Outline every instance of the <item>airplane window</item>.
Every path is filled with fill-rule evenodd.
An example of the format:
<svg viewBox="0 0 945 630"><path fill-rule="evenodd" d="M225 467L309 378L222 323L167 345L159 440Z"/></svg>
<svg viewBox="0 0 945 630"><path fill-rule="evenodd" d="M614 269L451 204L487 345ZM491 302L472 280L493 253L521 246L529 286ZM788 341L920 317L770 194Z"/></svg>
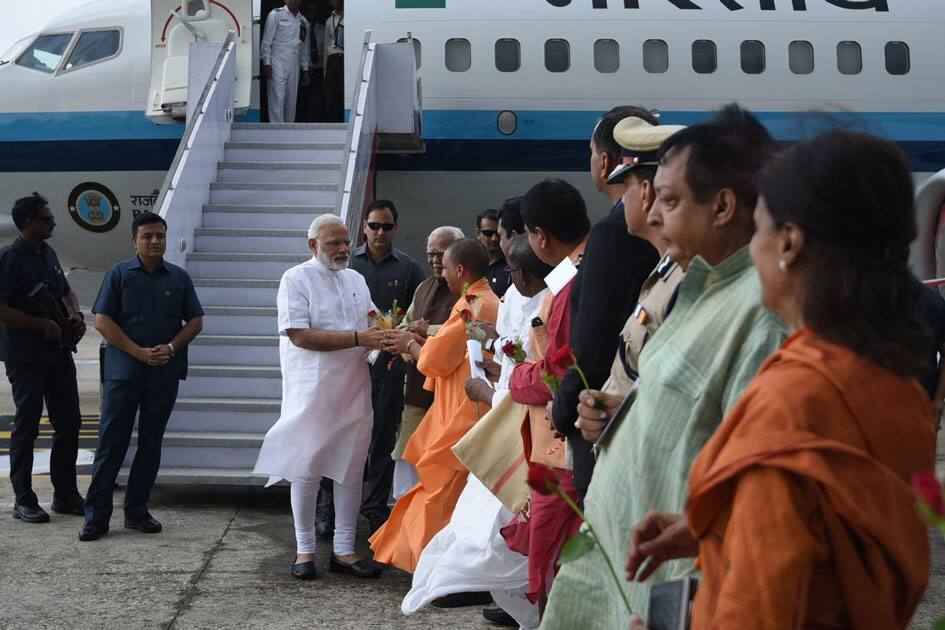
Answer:
<svg viewBox="0 0 945 630"><path fill-rule="evenodd" d="M644 41L643 46L643 66L647 73L665 73L668 69L669 65L668 46L667 42L663 40L653 39Z"/></svg>
<svg viewBox="0 0 945 630"><path fill-rule="evenodd" d="M78 40L71 53L65 66L66 70L85 65L115 56L120 47L121 34L119 30L108 30L104 31L93 31L81 33Z"/></svg>
<svg viewBox="0 0 945 630"><path fill-rule="evenodd" d="M471 46L469 40L461 38L451 38L446 41L445 48L445 63L448 70L452 72L464 72L469 70L471 66Z"/></svg>
<svg viewBox="0 0 945 630"><path fill-rule="evenodd" d="M862 51L859 43L852 41L843 41L837 44L837 58L838 70L843 74L852 75L859 74L862 70Z"/></svg>
<svg viewBox="0 0 945 630"><path fill-rule="evenodd" d="M188 17L196 18L197 17L202 17L209 14L209 6L206 0L188 0L186 3L186 12Z"/></svg>
<svg viewBox="0 0 945 630"><path fill-rule="evenodd" d="M545 42L545 66L548 71L553 72L566 72L570 66L570 55L569 44L566 40L558 38L550 39Z"/></svg>
<svg viewBox="0 0 945 630"><path fill-rule="evenodd" d="M520 69L521 63L521 53L520 44L518 40L510 38L503 38L495 41L495 65L497 70L501 72L514 72Z"/></svg>
<svg viewBox="0 0 945 630"><path fill-rule="evenodd" d="M595 69L601 73L613 73L618 71L620 63L619 54L619 46L618 42L612 39L600 39L595 41L594 48L594 61Z"/></svg>
<svg viewBox="0 0 945 630"><path fill-rule="evenodd" d="M50 73L56 70L69 43L73 37L73 33L42 35L20 56L16 63L22 66L44 72Z"/></svg>
<svg viewBox="0 0 945 630"><path fill-rule="evenodd" d="M789 66L792 73L801 75L813 73L814 68L814 50L811 42L800 40L796 40L789 43Z"/></svg>
<svg viewBox="0 0 945 630"><path fill-rule="evenodd" d="M715 72L717 68L717 51L716 44L710 40L695 40L692 45L692 66L694 71L701 74L710 74Z"/></svg>
<svg viewBox="0 0 945 630"><path fill-rule="evenodd" d="M740 48L741 66L743 71L747 74L760 74L764 72L766 66L765 53L765 48L763 42L756 40L747 40L742 42Z"/></svg>
<svg viewBox="0 0 945 630"><path fill-rule="evenodd" d="M905 42L897 41L890 41L885 46L885 60L887 72L893 75L904 75L909 73L911 65L909 47Z"/></svg>
<svg viewBox="0 0 945 630"><path fill-rule="evenodd" d="M413 45L415 56L416 69L419 70L421 65L421 52L422 48L420 40L416 38L411 39ZM399 43L407 42L409 40L406 38L401 38L396 41Z"/></svg>

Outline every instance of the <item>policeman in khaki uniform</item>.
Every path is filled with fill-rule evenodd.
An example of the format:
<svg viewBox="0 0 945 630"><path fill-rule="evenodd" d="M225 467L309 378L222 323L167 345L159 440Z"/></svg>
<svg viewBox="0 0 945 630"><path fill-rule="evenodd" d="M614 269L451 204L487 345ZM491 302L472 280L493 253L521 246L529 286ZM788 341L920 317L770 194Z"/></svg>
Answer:
<svg viewBox="0 0 945 630"><path fill-rule="evenodd" d="M655 200L653 181L658 165L657 152L663 141L681 129L681 126L653 126L638 118L632 117L623 120L614 127L614 139L622 147L621 162L609 175L607 184L625 183L624 208L628 231L649 241L664 255L662 259L643 284L638 302L621 333L622 341L611 369L611 375L602 388L603 392L621 398L627 395L638 376L638 359L644 345L656 331L670 311L676 289L686 272L664 253L665 246L660 238L659 227L648 224L647 216Z"/></svg>

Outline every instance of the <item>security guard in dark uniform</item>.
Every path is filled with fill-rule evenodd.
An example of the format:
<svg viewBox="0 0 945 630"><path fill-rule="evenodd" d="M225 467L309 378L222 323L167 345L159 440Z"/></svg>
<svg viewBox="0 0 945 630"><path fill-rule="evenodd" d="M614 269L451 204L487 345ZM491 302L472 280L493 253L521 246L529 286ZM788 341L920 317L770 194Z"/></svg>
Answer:
<svg viewBox="0 0 945 630"><path fill-rule="evenodd" d="M105 357L99 440L85 506L85 523L79 535L81 541L95 540L107 532L112 511L113 488L129 445L136 416L138 420L137 450L131 468L124 501L125 527L148 533L161 532L161 524L148 513L148 498L159 468L164 430L175 403L180 380L186 377L187 362L185 348L201 330L203 312L189 275L182 269L163 260L166 243L166 222L158 214L144 213L134 218L132 225L133 242L137 252L135 256L114 266L106 275L93 308L96 328L108 342Z"/></svg>
<svg viewBox="0 0 945 630"><path fill-rule="evenodd" d="M14 244L0 250L0 360L4 361L16 408L10 440L10 477L15 494L14 517L25 522L38 523L49 521L49 516L40 506L31 485L34 446L43 409L44 399L54 433L50 463L51 480L54 487L53 512L80 515L84 510L83 500L77 489L75 468L81 419L75 365L70 351L86 331L76 294L70 288L54 251L44 241L51 237L56 222L46 199L35 192L30 196L17 200L12 210L12 218L20 233ZM40 303L40 292L49 301ZM58 314L52 308L61 309Z"/></svg>
<svg viewBox="0 0 945 630"><path fill-rule="evenodd" d="M361 513L369 522L372 532L386 521L390 513L388 502L392 488L394 469L393 452L403 409L406 366L403 361L382 352L371 367L373 418L373 429L364 478L367 487L363 494ZM393 202L386 199L379 199L369 203L363 229L367 241L352 251L350 267L364 276L375 305L383 314L390 311L395 300L399 309L406 312L415 293L425 276L419 264L407 254L393 247L393 240L397 230L398 212ZM332 485L322 482L320 502L326 517L318 524L316 533L325 538L333 529L333 503L329 500Z"/></svg>

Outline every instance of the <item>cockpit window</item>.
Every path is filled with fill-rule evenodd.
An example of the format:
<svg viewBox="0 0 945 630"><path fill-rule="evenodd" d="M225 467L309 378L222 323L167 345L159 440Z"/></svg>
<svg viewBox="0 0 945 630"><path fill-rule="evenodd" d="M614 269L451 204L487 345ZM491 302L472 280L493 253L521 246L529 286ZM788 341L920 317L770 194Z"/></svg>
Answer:
<svg viewBox="0 0 945 630"><path fill-rule="evenodd" d="M68 70L106 59L115 56L120 49L121 39L121 34L119 30L106 30L82 32L67 61L64 69Z"/></svg>
<svg viewBox="0 0 945 630"><path fill-rule="evenodd" d="M44 72L51 73L57 69L62 59L63 54L67 48L73 36L72 32L55 34L41 35L35 41L19 58L16 63L21 66Z"/></svg>

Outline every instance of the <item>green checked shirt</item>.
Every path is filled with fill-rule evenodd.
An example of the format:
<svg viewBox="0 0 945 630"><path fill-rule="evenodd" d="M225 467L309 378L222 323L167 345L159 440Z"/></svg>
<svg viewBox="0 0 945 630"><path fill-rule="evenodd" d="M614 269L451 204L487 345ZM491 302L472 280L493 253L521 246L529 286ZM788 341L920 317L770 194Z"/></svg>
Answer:
<svg viewBox="0 0 945 630"><path fill-rule="evenodd" d="M624 568L632 528L650 510L682 513L688 493L688 473L693 460L757 372L764 359L779 347L787 335L782 321L761 306L761 287L746 246L714 268L698 257L691 261L672 312L640 355L640 377L635 399L604 440L603 447L585 501L586 514L613 562L635 613L646 615L650 585L681 577L693 571L693 560L667 562L644 584L626 582ZM596 550L562 567L554 582L541 628L628 628L629 617L603 559Z"/></svg>

